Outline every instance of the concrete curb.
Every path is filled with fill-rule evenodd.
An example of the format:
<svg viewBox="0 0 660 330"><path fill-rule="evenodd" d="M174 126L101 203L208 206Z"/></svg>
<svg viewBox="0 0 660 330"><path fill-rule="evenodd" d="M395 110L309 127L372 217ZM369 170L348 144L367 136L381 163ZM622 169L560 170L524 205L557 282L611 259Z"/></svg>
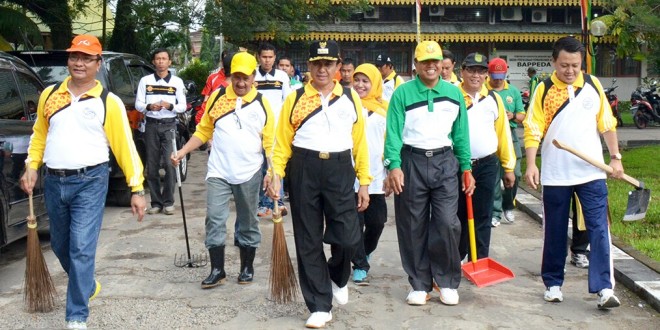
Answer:
<svg viewBox="0 0 660 330"><path fill-rule="evenodd" d="M660 273L636 259L618 247L615 242L612 246L614 265L614 272L616 281L635 293L643 299L656 310L660 312ZM516 204L521 211L525 212L532 218L542 224L543 215L543 210L541 200L520 187L519 187L516 199ZM569 221L569 226L568 239L571 240L571 224Z"/></svg>

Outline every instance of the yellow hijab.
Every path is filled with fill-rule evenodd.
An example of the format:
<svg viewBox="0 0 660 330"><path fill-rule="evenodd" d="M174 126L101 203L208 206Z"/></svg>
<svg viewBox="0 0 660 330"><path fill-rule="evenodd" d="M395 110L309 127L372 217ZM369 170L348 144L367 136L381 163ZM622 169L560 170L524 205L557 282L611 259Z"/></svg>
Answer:
<svg viewBox="0 0 660 330"><path fill-rule="evenodd" d="M359 73L366 75L371 83L371 88L366 97L361 99L362 105L370 111L378 113L386 117L386 113L388 106L388 102L382 99L383 84L382 80L382 76L379 70L372 64L365 63L360 65L355 69L354 76Z"/></svg>

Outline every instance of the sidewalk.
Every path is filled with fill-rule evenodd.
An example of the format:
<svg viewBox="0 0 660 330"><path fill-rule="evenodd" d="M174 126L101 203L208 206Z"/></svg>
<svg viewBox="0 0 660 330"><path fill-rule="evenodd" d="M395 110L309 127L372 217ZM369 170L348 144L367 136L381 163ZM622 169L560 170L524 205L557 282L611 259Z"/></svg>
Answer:
<svg viewBox="0 0 660 330"><path fill-rule="evenodd" d="M621 249L617 245L623 248L623 244L613 237L612 254L614 261L614 266L615 280L637 294L656 310L660 312L660 274L656 266L653 268L643 263ZM523 184L519 187L516 199L518 208L529 215L533 219L542 223L543 215L541 200L527 191ZM571 240L571 223L569 220L569 226L568 239ZM630 251L630 247L624 248ZM639 255L639 253L630 252Z"/></svg>

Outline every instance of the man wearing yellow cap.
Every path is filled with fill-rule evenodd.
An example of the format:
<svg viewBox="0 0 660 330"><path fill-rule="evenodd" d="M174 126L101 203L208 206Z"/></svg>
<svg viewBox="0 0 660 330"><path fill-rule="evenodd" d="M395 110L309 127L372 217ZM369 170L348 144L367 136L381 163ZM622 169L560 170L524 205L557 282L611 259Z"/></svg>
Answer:
<svg viewBox="0 0 660 330"><path fill-rule="evenodd" d="M201 284L202 288L211 288L224 283L226 276L224 265L226 233L226 224L230 211L230 198L233 194L236 207L238 230L235 234L239 245L241 265L238 280L239 284L247 284L253 281L253 263L261 238L256 211L262 177L261 167L264 160L263 153L269 154L273 147L275 119L267 99L253 87L257 65L256 58L247 52L239 52L234 55L231 62L231 83L228 87L217 90L211 94L204 114L193 136L171 159L175 167L185 155L198 148L212 138L218 143L213 143L208 162L208 171L206 176L207 188L206 244L211 260L211 273Z"/></svg>
<svg viewBox="0 0 660 330"><path fill-rule="evenodd" d="M134 144L124 105L120 98L104 89L95 78L100 66L102 47L97 38L89 35L79 35L72 40L67 65L70 75L63 82L46 88L41 95L29 148L26 172L21 179L21 186L26 193L31 194L37 180L40 166L45 163L44 194L50 222L51 247L68 276L66 307L67 329L86 329L86 322L89 315L88 302L99 293L101 286L94 276L95 254L102 221L109 179L109 149L113 153L126 178L128 185L133 192L131 203L133 214L138 214L138 222L143 219L146 202L144 198L142 165Z"/></svg>
<svg viewBox="0 0 660 330"><path fill-rule="evenodd" d="M354 90L340 85L334 77L339 68L339 46L334 40L312 42L310 46L308 65L312 79L310 83L288 96L284 103L277 128L273 160L273 170L276 176L268 186L268 194L275 199L279 199L280 177L286 177L290 200L301 290L307 306L311 314L306 323L307 328L321 328L333 318L331 312L333 296L340 305L348 303L348 291L347 284L351 269L351 261L360 239L358 212L366 209L369 204L368 186L371 181L363 111L359 95ZM331 258L326 260L323 243L331 245ZM357 203L353 187L357 175L360 186L357 193Z"/></svg>
<svg viewBox="0 0 660 330"><path fill-rule="evenodd" d="M435 41L424 41L417 45L415 52L415 64L417 71L417 80L401 85L394 93L388 107L384 162L389 171L386 181L386 193L395 192L395 213L399 248L403 267L407 274L412 288L406 300L409 305L425 305L434 280L440 288L440 300L448 305L458 304L459 299L457 291L461 278L461 268L458 245L461 229L457 214L458 196L461 190L457 173L467 172L467 180L463 181L462 190L470 195L474 189L474 181L470 172L470 144L465 103L459 88L440 79L442 56L441 47Z"/></svg>

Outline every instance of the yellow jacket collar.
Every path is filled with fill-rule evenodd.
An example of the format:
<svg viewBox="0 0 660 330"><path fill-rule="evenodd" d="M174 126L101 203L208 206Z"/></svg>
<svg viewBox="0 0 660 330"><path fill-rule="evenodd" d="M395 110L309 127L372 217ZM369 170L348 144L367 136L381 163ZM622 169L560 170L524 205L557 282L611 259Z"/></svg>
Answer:
<svg viewBox="0 0 660 330"><path fill-rule="evenodd" d="M555 86L560 89L566 89L568 85L568 84L560 80L557 76L557 74L555 70L552 74L551 79ZM574 82L571 85L576 88L580 88L584 87L585 82L584 81L584 75L581 71L578 76Z"/></svg>
<svg viewBox="0 0 660 330"><path fill-rule="evenodd" d="M383 80L393 80L396 74L397 74L393 69L392 72Z"/></svg>
<svg viewBox="0 0 660 330"><path fill-rule="evenodd" d="M480 89L479 94L484 97L488 95L489 91L486 87L486 84L483 84ZM464 98L468 96L471 97L475 96L473 95L471 95L466 92L463 88L463 84L466 82L461 82L460 85L461 92L463 93Z"/></svg>
<svg viewBox="0 0 660 330"><path fill-rule="evenodd" d="M96 97L100 97L102 92L103 88L101 84L98 80L95 80L96 85L89 90L84 93L84 95L86 95ZM71 76L68 76L59 87L58 90L54 91L54 92L59 93L69 93L68 85L71 79Z"/></svg>
<svg viewBox="0 0 660 330"><path fill-rule="evenodd" d="M313 87L312 84L313 80L312 80L307 84L304 86L305 93L308 96L318 95L320 92ZM336 79L333 79L334 86L331 92L331 93L336 95L339 96L343 95L343 88Z"/></svg>
<svg viewBox="0 0 660 330"><path fill-rule="evenodd" d="M246 102L251 102L257 95L257 91L254 85L246 95L242 96L243 101ZM233 87L230 83L226 88L225 94L228 99L236 99L240 96L237 95L233 89Z"/></svg>

